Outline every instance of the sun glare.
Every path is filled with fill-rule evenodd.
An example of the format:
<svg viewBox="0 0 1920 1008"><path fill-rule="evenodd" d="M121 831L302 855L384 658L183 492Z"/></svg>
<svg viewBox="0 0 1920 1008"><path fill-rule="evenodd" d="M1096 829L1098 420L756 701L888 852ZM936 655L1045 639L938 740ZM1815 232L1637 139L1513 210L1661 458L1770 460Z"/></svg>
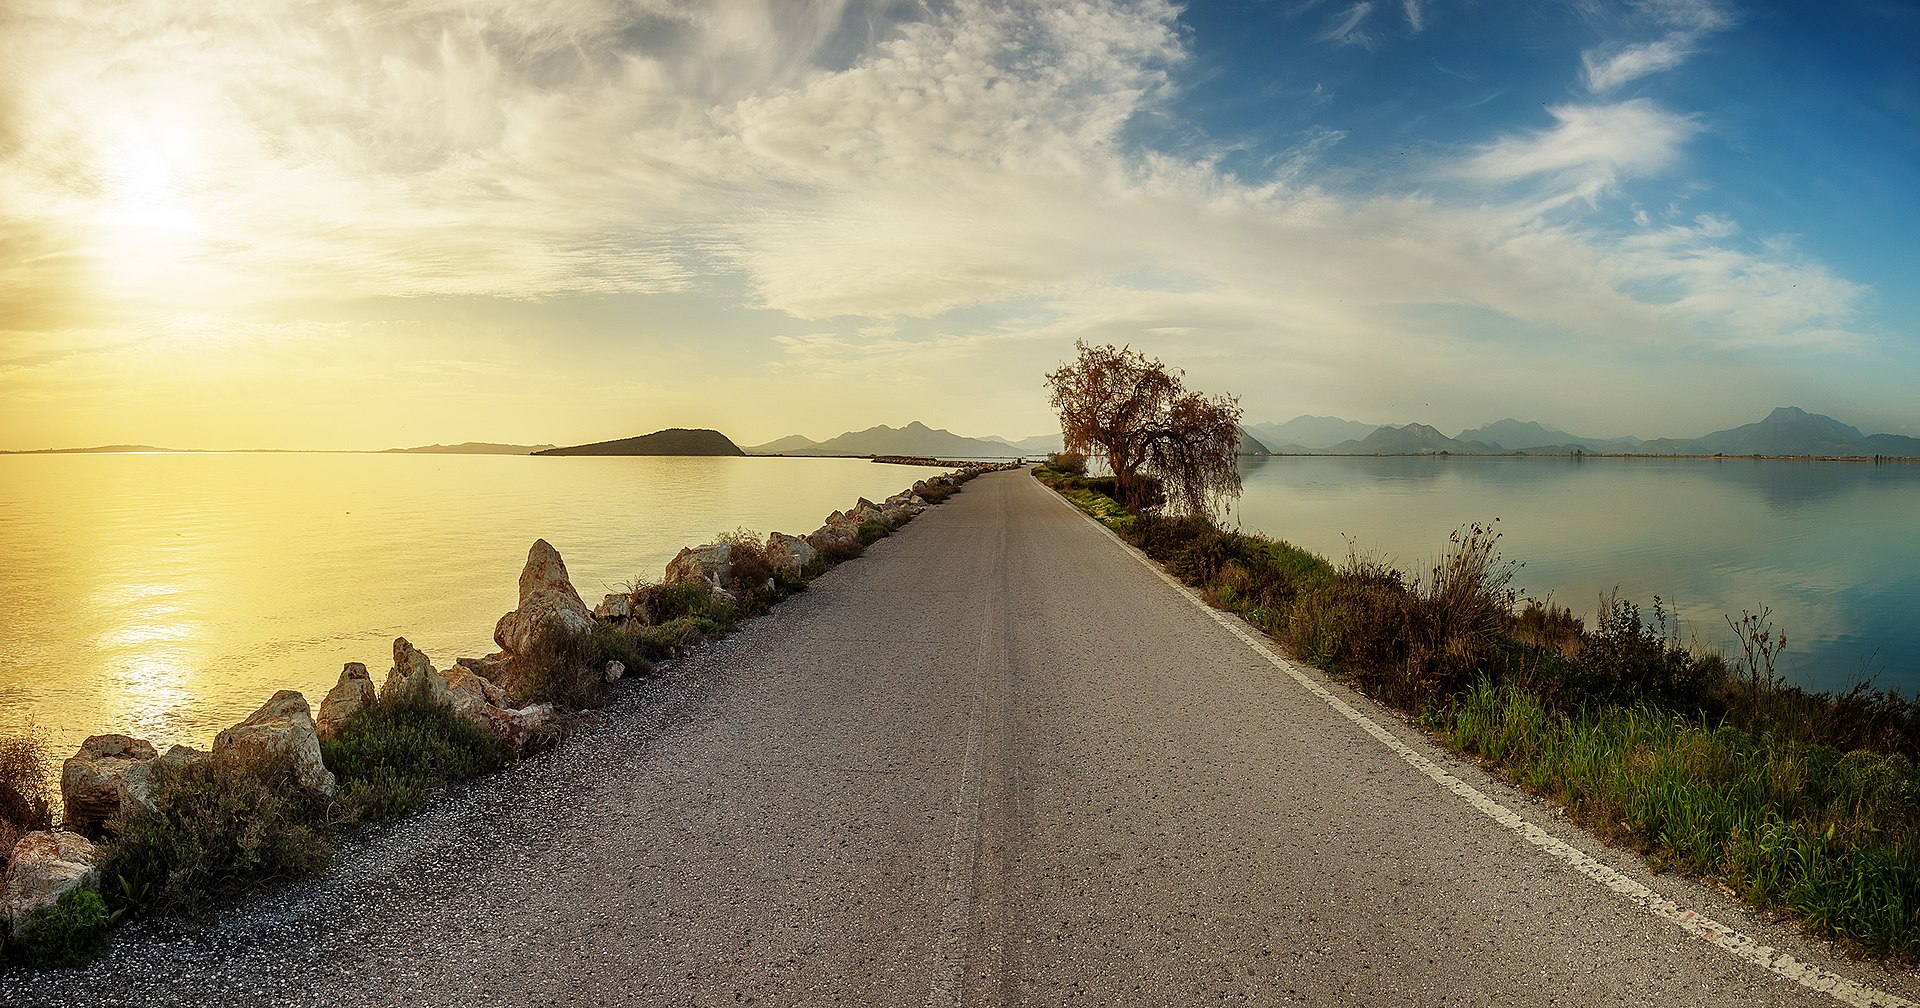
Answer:
<svg viewBox="0 0 1920 1008"><path fill-rule="evenodd" d="M178 120L156 119L142 122L127 121L101 138L97 153L100 188L93 223L95 253L107 291L127 294L182 293L186 261L192 258L206 229L197 194L202 167L193 130Z"/></svg>

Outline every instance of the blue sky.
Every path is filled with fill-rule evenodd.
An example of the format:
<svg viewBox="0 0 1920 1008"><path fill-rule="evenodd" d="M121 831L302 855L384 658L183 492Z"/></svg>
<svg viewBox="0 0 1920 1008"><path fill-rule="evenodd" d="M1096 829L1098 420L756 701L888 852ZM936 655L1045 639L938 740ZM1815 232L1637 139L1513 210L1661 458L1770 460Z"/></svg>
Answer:
<svg viewBox="0 0 1920 1008"><path fill-rule="evenodd" d="M375 448L442 441L584 442L668 426L715 426L745 443L919 419L970 434L1030 435L1051 427L1039 379L1081 340L1127 343L1185 369L1193 386L1240 396L1250 423L1311 413L1456 430L1511 415L1590 435L1693 436L1794 404L1874 430L1920 435L1920 297L1912 282L1920 255L1920 7L1886 3L1768 6L1715 2L1295 2L764 0L485 0L197 5L169 0L51 0L0 20L0 241L0 448L132 441L206 447Z"/></svg>

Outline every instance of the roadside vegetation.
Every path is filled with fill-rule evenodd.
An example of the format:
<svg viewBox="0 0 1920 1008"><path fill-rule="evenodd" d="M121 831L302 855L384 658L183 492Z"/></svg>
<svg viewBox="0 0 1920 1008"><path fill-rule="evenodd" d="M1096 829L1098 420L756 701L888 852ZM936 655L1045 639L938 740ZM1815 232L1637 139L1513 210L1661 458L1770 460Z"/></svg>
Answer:
<svg viewBox="0 0 1920 1008"><path fill-rule="evenodd" d="M497 735L425 695L384 696L350 716L321 746L322 762L336 777L336 793L328 798L301 785L291 758L209 755L173 766L163 760L153 767L148 806L128 808L108 821L94 854L97 884L79 886L36 911L16 937L0 920L0 968L80 966L105 952L118 922L147 915L200 918L258 887L319 875L331 866L337 845L355 830L403 817L438 790L494 771L526 753L508 749ZM568 632L551 623L516 660L514 700L577 712L606 703L608 662L619 661L633 678L707 640L727 634L893 531L875 520L844 545L820 551L803 570L776 569L761 538L743 528L716 538L728 546L729 594L716 593L704 580L628 584L630 618L595 621L586 631ZM0 868L24 833L52 828L51 760L44 733L0 736ZM966 468L951 483L927 484L920 496L934 505L947 499L978 471ZM526 750L552 745L558 738L540 738Z"/></svg>
<svg viewBox="0 0 1920 1008"><path fill-rule="evenodd" d="M1353 550L1339 564L1276 539L1223 529L1205 515L1170 516L1120 506L1113 479L1088 477L1085 456L1062 453L1035 471L1037 477L1224 610L1234 612L1307 661L1406 713L1439 740L1485 763L1530 792L1552 799L1593 832L1644 854L1652 866L1717 881L1762 911L1776 912L1860 955L1912 967L1920 958L1920 703L1863 685L1842 693L1809 693L1778 678L1773 664L1787 642L1766 610L1728 620L1742 642L1736 655L1685 646L1663 604L1610 599L1591 628L1565 608L1524 599L1513 583L1518 566L1500 555L1497 524L1474 524L1455 531L1431 568L1413 575Z"/></svg>

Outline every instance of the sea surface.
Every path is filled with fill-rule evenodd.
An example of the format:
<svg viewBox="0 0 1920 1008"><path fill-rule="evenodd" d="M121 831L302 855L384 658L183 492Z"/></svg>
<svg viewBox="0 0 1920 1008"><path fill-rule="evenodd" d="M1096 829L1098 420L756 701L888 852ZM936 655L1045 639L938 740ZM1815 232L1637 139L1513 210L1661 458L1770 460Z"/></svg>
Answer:
<svg viewBox="0 0 1920 1008"><path fill-rule="evenodd" d="M478 456L374 454L154 454L0 455L0 731L32 723L48 735L57 765L90 734L113 732L205 748L217 732L247 717L278 689L300 689L315 708L348 661L363 661L379 682L391 664L391 641L403 635L444 668L457 657L489 654L494 621L517 605L517 580L533 540L543 537L561 552L576 588L589 605L630 581L658 580L676 552L738 528L799 534L815 530L830 511L898 492L935 470L846 459Z"/></svg>
<svg viewBox="0 0 1920 1008"><path fill-rule="evenodd" d="M1775 669L1791 681L1815 690L1843 689L1864 678L1913 696L1920 693L1920 464L1786 460L1481 457L1289 457L1245 462L1242 471L1245 493L1227 521L1289 541L1342 563L1353 549L1418 575L1429 572L1454 530L1469 522L1496 522L1502 556L1521 564L1514 583L1532 597L1564 605L1585 617L1590 628L1603 597L1615 591L1650 615L1655 596L1675 616L1678 639L1736 655L1735 636L1727 621L1766 609L1789 642Z"/></svg>

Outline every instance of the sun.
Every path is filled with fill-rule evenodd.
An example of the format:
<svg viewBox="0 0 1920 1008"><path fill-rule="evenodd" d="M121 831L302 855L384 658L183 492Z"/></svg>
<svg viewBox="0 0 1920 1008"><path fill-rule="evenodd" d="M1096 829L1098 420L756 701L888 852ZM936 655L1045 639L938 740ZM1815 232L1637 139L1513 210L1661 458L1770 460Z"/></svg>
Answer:
<svg viewBox="0 0 1920 1008"><path fill-rule="evenodd" d="M116 120L96 139L94 207L89 220L89 244L104 287L109 291L138 296L164 292L182 293L182 282L209 230L201 201L205 169L194 129L180 118L130 116Z"/></svg>

